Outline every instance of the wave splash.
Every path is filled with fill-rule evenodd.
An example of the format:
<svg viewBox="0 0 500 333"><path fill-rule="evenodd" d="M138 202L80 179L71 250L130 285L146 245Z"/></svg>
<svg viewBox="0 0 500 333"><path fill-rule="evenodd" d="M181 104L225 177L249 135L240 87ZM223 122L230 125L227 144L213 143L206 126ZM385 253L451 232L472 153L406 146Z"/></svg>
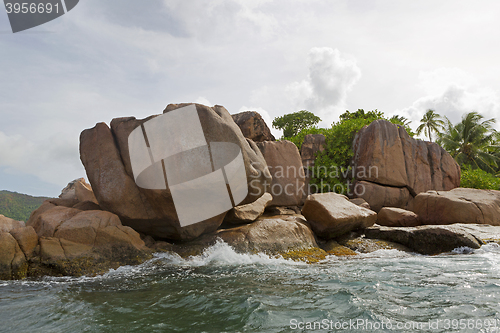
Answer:
<svg viewBox="0 0 500 333"><path fill-rule="evenodd" d="M249 254L236 252L231 246L221 240L217 240L217 242L213 245L204 250L203 254L196 256L190 256L186 258L182 258L178 254L170 252L155 254L155 259L161 259L170 264L188 266L196 266L218 265L227 266L236 265L251 265L253 264L268 265L284 264L289 265L305 265L305 263L284 259L281 257L272 257L264 253Z"/></svg>

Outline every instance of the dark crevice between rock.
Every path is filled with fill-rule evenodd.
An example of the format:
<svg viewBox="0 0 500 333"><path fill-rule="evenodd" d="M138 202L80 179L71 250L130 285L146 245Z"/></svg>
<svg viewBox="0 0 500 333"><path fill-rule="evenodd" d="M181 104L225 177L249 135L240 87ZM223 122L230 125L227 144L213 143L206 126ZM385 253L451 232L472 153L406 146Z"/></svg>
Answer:
<svg viewBox="0 0 500 333"><path fill-rule="evenodd" d="M429 149L429 147L432 143L428 144L426 144L427 152L427 157L429 164L431 180L431 186L435 187L434 186L435 184L435 176L434 163L431 155L431 149ZM440 163L441 165L442 156L441 154ZM441 171L441 167L440 165L440 169ZM444 188L442 185L442 184L440 185Z"/></svg>
<svg viewBox="0 0 500 333"><path fill-rule="evenodd" d="M362 181L385 187L397 188L401 189L405 188L408 190L412 197L415 197L417 194L411 187L407 185L403 186L390 185L377 182L363 179L359 180Z"/></svg>
<svg viewBox="0 0 500 333"><path fill-rule="evenodd" d="M56 238L59 243L60 247L61 245L61 249L62 249L66 259L68 259L68 254L67 254L65 249L62 243L61 244L61 240L60 238Z"/></svg>

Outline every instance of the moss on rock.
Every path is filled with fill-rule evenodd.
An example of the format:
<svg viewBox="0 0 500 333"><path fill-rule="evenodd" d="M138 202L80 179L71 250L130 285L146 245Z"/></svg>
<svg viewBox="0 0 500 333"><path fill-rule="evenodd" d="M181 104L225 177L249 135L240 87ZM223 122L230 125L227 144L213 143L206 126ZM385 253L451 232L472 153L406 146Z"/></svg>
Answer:
<svg viewBox="0 0 500 333"><path fill-rule="evenodd" d="M287 251L278 255L286 259L290 259L294 261L300 261L305 262L310 264L312 263L316 263L320 261L325 259L328 254L323 249L316 247L312 247L310 248L300 249Z"/></svg>

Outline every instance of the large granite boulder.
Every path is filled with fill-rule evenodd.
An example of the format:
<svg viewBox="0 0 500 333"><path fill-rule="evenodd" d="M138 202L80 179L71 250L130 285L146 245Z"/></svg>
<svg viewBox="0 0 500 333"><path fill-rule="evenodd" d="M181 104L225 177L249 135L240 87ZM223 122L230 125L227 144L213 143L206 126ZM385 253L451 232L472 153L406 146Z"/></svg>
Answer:
<svg viewBox="0 0 500 333"><path fill-rule="evenodd" d="M412 227L420 225L420 222L417 215L410 211L398 208L390 207L383 207L379 212L377 218L377 224L382 226L395 227Z"/></svg>
<svg viewBox="0 0 500 333"><path fill-rule="evenodd" d="M313 232L303 216L299 215L291 216L261 217L256 221L250 224L228 229L220 229L215 233L203 235L195 240L174 244L172 248L173 251L184 257L201 254L218 241L222 241L230 245L236 252L254 254L259 252L263 252L269 255L288 255L295 251L312 250L316 255L316 251L322 251L323 259L327 253L318 248ZM307 258L311 253L302 253ZM300 257L301 253L295 253Z"/></svg>
<svg viewBox="0 0 500 333"><path fill-rule="evenodd" d="M398 187L386 186L366 181L357 181L353 192L357 198L364 199L369 205L372 210L379 212L384 207L390 207L405 208L412 199L413 198L409 191L406 187Z"/></svg>
<svg viewBox="0 0 500 333"><path fill-rule="evenodd" d="M346 196L334 193L319 193L308 196L302 209L302 213L306 218L315 234L325 239L330 239L340 236L352 230L365 228L373 225L377 219L377 214L371 210L356 205L350 202Z"/></svg>
<svg viewBox="0 0 500 333"><path fill-rule="evenodd" d="M418 194L410 205L410 209L419 216L420 223L428 225L444 225L456 223L466 223L479 224L500 225L500 191L490 190L484 190L465 188L457 188L450 191L430 191Z"/></svg>
<svg viewBox="0 0 500 333"><path fill-rule="evenodd" d="M109 212L100 210L89 210L83 211L75 208L52 204L44 204L39 208L41 212L34 212L28 222L27 230L17 229L11 232L16 239L29 262L29 276L51 275L72 275L77 276L85 274L93 275L102 273L112 268L116 268L121 265L138 264L150 257L150 251L141 239L139 234L131 228L122 225L118 216ZM33 253L37 245L40 253Z"/></svg>
<svg viewBox="0 0 500 333"><path fill-rule="evenodd" d="M21 221L17 221L0 215L0 280L5 280L25 278L27 275L27 271L28 267L27 260L31 258L38 242L38 238L32 227L26 227L25 223Z"/></svg>
<svg viewBox="0 0 500 333"><path fill-rule="evenodd" d="M170 189L150 189L138 187L135 182L129 150L129 136L132 131L158 115L154 115L145 119L139 120L133 117L112 119L111 130L105 123L99 123L93 128L83 131L80 137L80 155L97 200L102 208L119 216L123 224L130 226L136 230L156 237L177 240L193 239L203 234L215 231L223 221L225 212L197 223L181 227ZM196 112L200 121L203 133L207 142L227 142L235 144L241 148L247 181L248 195L240 204L247 204L256 200L265 193L270 183L271 179L265 160L253 141L245 139L229 113L223 106L208 107L196 104ZM192 104L169 104L163 114L181 108ZM165 137L182 145L182 138L171 138L166 131Z"/></svg>
<svg viewBox="0 0 500 333"><path fill-rule="evenodd" d="M8 232L0 232L0 280L6 280L22 278L26 277L26 258L21 249L18 243L14 237Z"/></svg>
<svg viewBox="0 0 500 333"><path fill-rule="evenodd" d="M307 192L305 184L305 176L300 155L296 145L289 141L285 140L283 141L269 141L259 142L258 146L264 157L272 177L272 182L269 191L274 198L269 206L289 206L302 205L306 196Z"/></svg>
<svg viewBox="0 0 500 333"><path fill-rule="evenodd" d="M464 228L463 225L450 225L448 226L428 226L406 227L397 227L375 226L365 229L364 232L366 237L386 240L401 244L421 254L432 255L451 251L458 248L465 247L476 249L482 245L483 241L475 235L481 233L468 228ZM498 229L496 233L498 236Z"/></svg>
<svg viewBox="0 0 500 333"><path fill-rule="evenodd" d="M236 114L232 115L234 122L238 125L241 130L244 137L253 140L254 142L271 141L275 141L275 137L272 135L270 130L262 117L258 112L252 111L246 111Z"/></svg>
<svg viewBox="0 0 500 333"><path fill-rule="evenodd" d="M385 120L376 120L358 132L353 142L354 157L352 162L356 175L356 180L376 185L358 196L364 198L376 212L386 206L405 207L411 199L419 193L431 190L450 190L460 185L460 168L451 156L445 150L435 143L416 140L410 137L402 126L395 125ZM397 193L392 189L390 193L381 187L397 188L401 191L407 190L411 196L407 202L401 199L407 194Z"/></svg>
<svg viewBox="0 0 500 333"><path fill-rule="evenodd" d="M305 168L310 167L314 167L314 163L315 159L317 153L324 151L324 147L326 138L323 134L307 134L304 138L301 148L300 154L301 154L302 163Z"/></svg>
<svg viewBox="0 0 500 333"><path fill-rule="evenodd" d="M31 226L24 226L19 228L11 230L10 233L14 238L17 242L20 247L26 258L26 259L30 259L36 255L36 249L38 245L38 240L39 240L38 236L35 231Z"/></svg>
<svg viewBox="0 0 500 333"><path fill-rule="evenodd" d="M262 218L253 223L235 228L222 230L217 233L217 236L230 245L239 252L245 252L249 253L264 252L272 254L282 253L287 251L317 247L314 235L304 218L300 216L285 216L283 217Z"/></svg>

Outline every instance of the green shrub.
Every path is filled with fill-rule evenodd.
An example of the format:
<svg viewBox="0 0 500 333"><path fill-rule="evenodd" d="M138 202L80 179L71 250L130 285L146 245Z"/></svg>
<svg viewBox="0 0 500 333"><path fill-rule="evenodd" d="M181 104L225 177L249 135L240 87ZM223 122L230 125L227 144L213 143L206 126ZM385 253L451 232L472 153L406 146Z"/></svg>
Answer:
<svg viewBox="0 0 500 333"><path fill-rule="evenodd" d="M500 178L497 177L483 170L478 168L474 169L468 166L462 168L460 187L480 189L487 189L500 190Z"/></svg>
<svg viewBox="0 0 500 333"><path fill-rule="evenodd" d="M351 112L347 111L339 117L339 121L333 123L331 128L327 129L321 128L308 128L301 131L296 136L283 138L296 144L299 150L300 150L306 134L321 134L325 135L325 151L317 153L314 169L310 168L309 172L312 177L310 184L316 187L317 192L327 192L331 191L344 194L348 192L349 188L349 184L355 177L350 166L353 155L352 147L352 143L357 132L365 126L378 119L385 119L399 125L401 124L400 117L385 118L383 113L377 110L365 112L363 109L359 109L355 112ZM407 124L403 124L409 134L413 137L413 133Z"/></svg>
<svg viewBox="0 0 500 333"><path fill-rule="evenodd" d="M376 110L365 113L358 110L356 113L344 114L339 122L333 123L332 128L326 131L325 150L317 154L314 169L310 171L312 175L311 183L317 187L318 192L333 192L345 194L349 191L349 184L352 180L352 171L350 167L351 160L353 156L352 143L357 132L362 128L375 120L383 118L383 114Z"/></svg>

